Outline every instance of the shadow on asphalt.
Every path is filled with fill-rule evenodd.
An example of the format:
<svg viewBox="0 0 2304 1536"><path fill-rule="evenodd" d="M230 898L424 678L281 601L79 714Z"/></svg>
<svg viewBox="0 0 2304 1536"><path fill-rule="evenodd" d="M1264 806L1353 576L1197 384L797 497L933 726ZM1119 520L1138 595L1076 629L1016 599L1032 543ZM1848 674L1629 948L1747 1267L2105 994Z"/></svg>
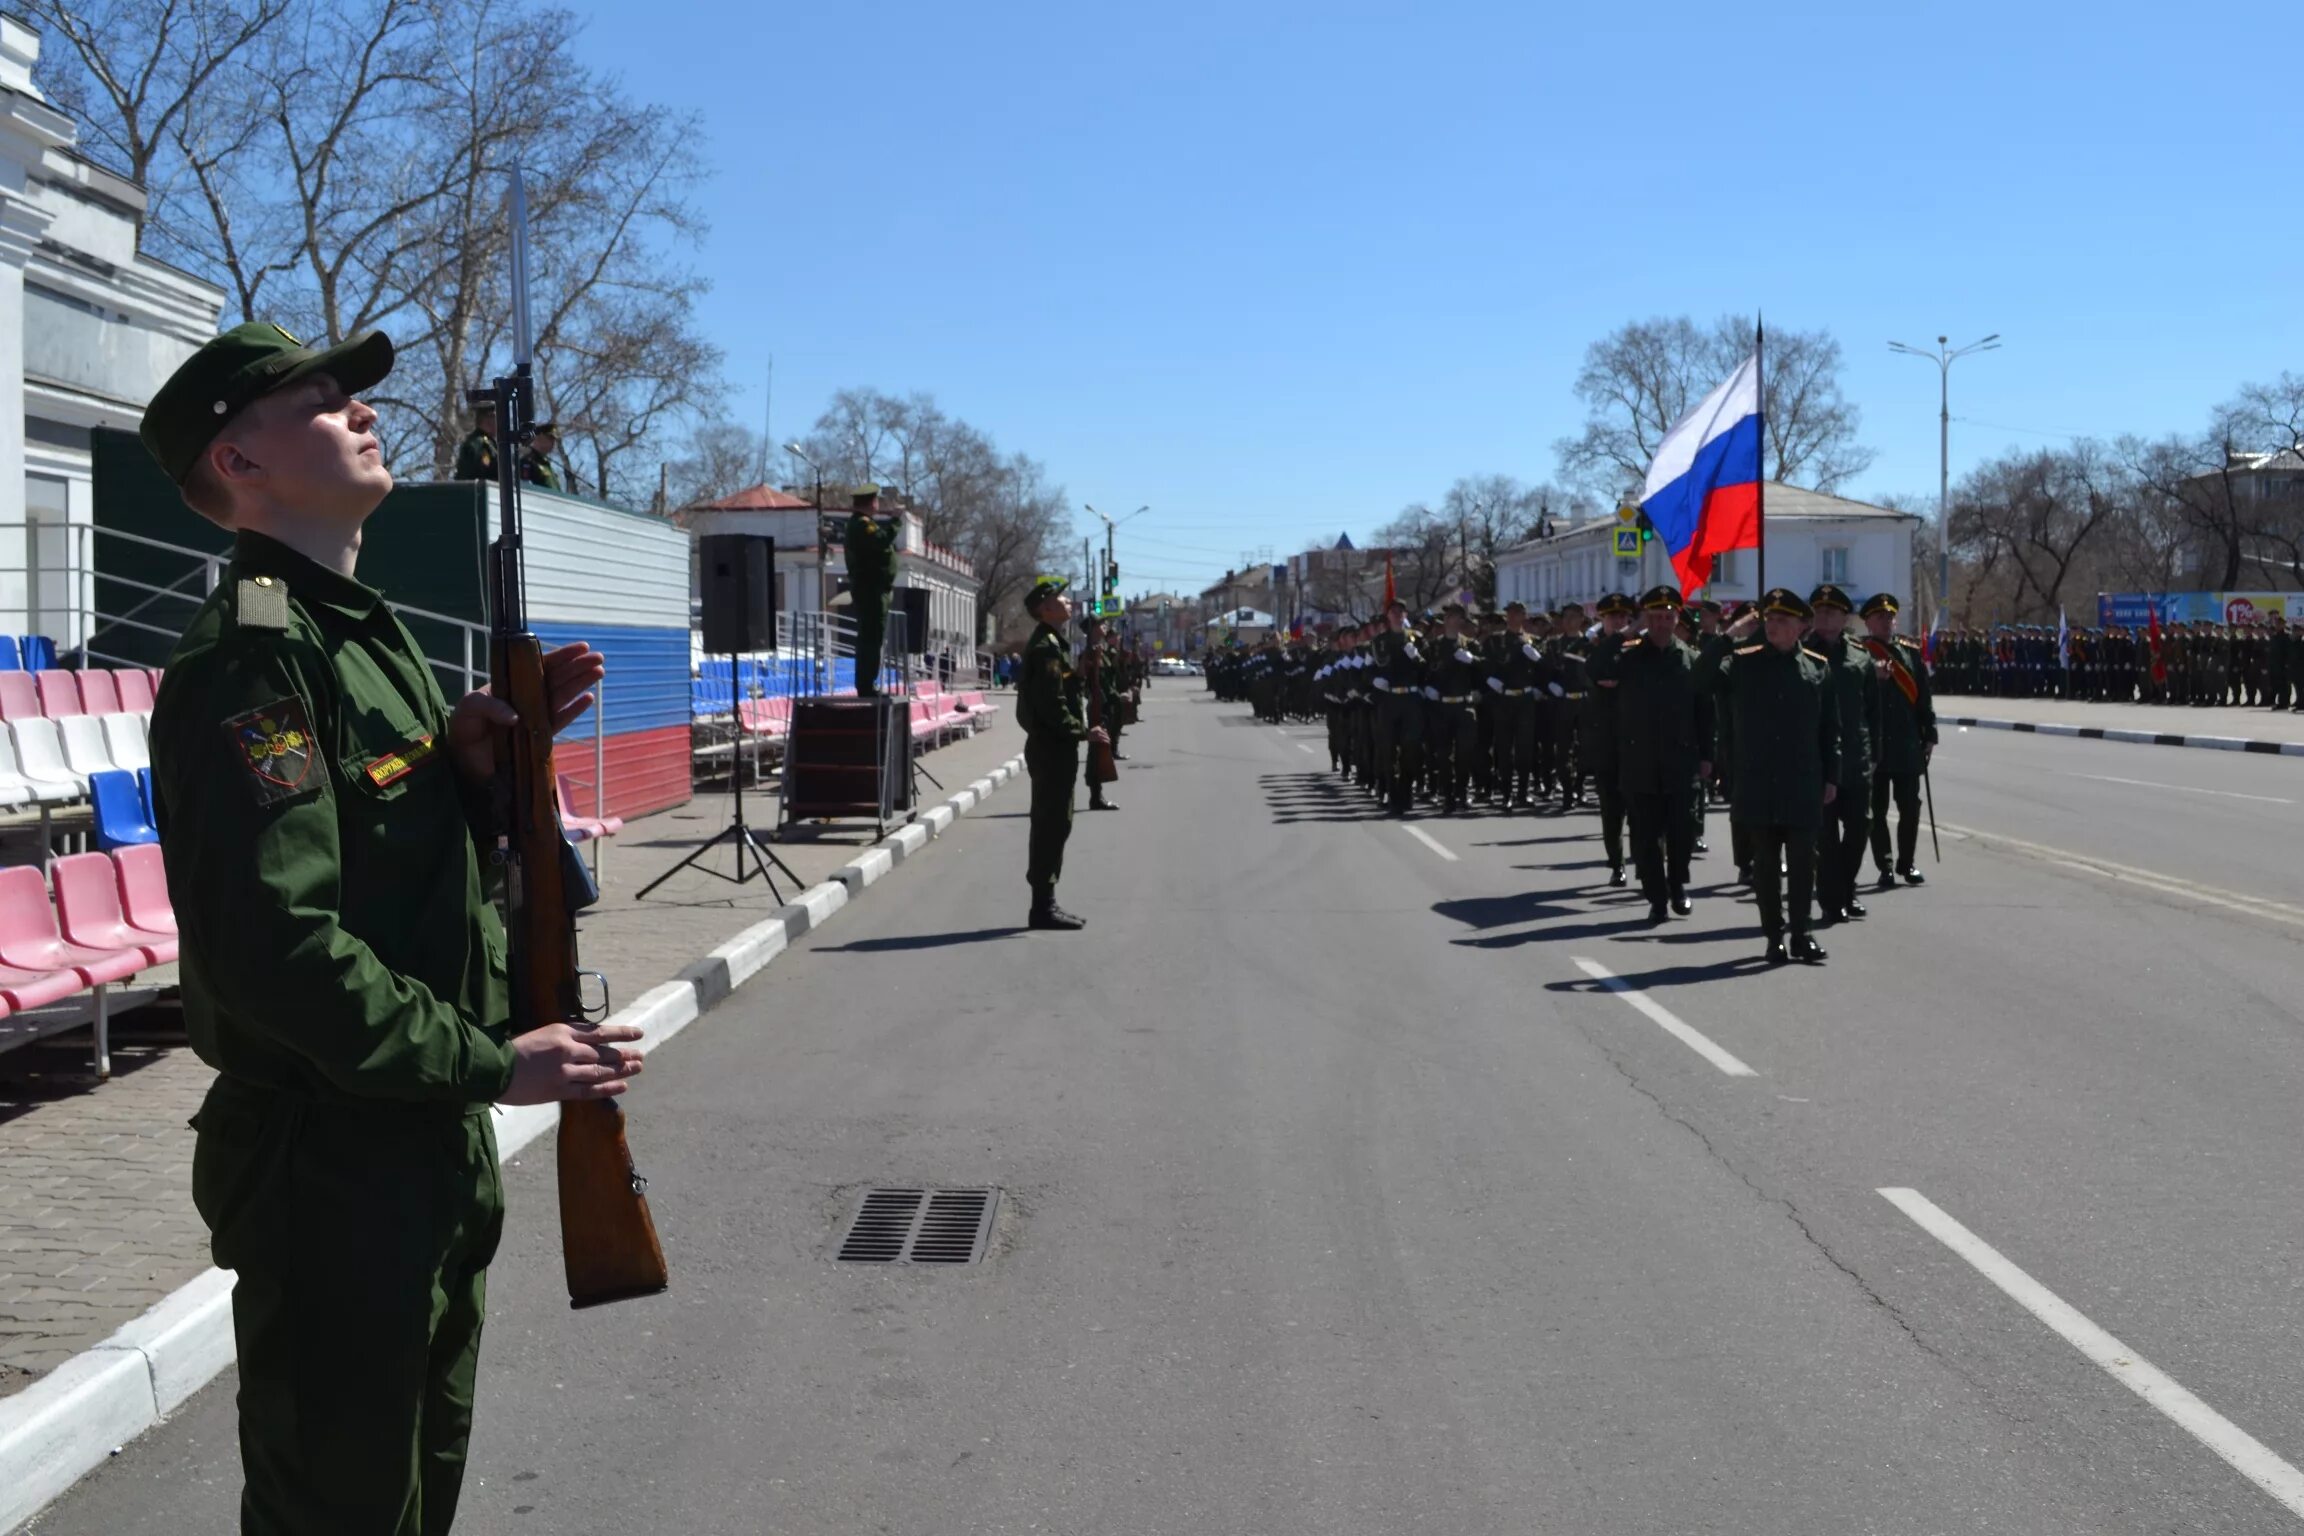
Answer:
<svg viewBox="0 0 2304 1536"><path fill-rule="evenodd" d="M821 954L854 953L874 953L930 949L995 941L1026 932L1022 924L1004 927L941 933L903 935L855 941L844 945L819 947L815 952Z"/></svg>
<svg viewBox="0 0 2304 1536"><path fill-rule="evenodd" d="M1615 980L1634 988L1645 990L1761 973L1775 969L1762 955L1753 954L1703 965L1667 966L1643 972L1620 973ZM1546 990L1561 993L1598 996L1606 996L1611 989L1596 981L1580 978L1546 983ZM1708 934L1706 938L1718 938L1719 934Z"/></svg>

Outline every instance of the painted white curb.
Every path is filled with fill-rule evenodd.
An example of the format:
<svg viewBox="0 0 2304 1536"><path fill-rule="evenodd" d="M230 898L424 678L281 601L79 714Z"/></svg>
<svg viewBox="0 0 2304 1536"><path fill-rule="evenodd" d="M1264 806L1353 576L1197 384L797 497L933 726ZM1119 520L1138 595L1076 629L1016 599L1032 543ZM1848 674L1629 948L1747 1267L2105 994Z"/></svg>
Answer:
<svg viewBox="0 0 2304 1536"><path fill-rule="evenodd" d="M234 1361L230 1274L212 1267L108 1338L70 1359L27 1388L0 1400L0 1532L13 1531L126 1444L176 1409ZM722 942L705 957L611 1015L610 1022L640 1026L644 1050L660 1047L766 967L795 939L820 925L1022 769L1020 756L895 832L773 916ZM508 1160L558 1124L558 1105L506 1108L494 1120L500 1157Z"/></svg>

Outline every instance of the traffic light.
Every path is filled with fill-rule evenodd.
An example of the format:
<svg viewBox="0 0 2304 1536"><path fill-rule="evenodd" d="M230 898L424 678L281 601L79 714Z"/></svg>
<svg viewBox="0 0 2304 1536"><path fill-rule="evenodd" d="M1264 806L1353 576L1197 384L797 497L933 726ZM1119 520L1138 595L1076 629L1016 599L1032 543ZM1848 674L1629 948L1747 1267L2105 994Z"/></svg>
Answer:
<svg viewBox="0 0 2304 1536"><path fill-rule="evenodd" d="M1108 596L1116 594L1119 578L1119 570L1116 560L1108 559L1104 570L1103 593Z"/></svg>
<svg viewBox="0 0 2304 1536"><path fill-rule="evenodd" d="M1653 541L1656 536L1654 525L1644 508L1638 513L1637 522L1641 543L1645 545Z"/></svg>

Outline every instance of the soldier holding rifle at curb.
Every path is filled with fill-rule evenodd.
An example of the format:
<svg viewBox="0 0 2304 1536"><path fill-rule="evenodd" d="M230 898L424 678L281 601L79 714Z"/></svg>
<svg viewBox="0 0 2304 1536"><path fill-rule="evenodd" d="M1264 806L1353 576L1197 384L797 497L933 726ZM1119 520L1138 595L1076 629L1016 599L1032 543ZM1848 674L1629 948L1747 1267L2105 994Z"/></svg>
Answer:
<svg viewBox="0 0 2304 1536"><path fill-rule="evenodd" d="M165 672L151 727L156 806L172 900L182 920L182 1002L193 1047L220 1074L195 1120L194 1192L220 1266L234 1270L244 1533L255 1536L438 1536L451 1528L462 1481L490 1261L502 1230L503 1198L490 1106L617 1096L641 1067L637 1028L556 1023L512 1036L504 925L483 887L481 850L496 845L489 784L515 715L484 691L448 707L419 648L381 596L354 577L363 524L393 486L362 394L386 378L394 349L381 333L311 348L274 325L250 323L210 341L182 365L151 401L140 435L191 508L236 536L230 571L192 621ZM544 681L556 727L587 708L604 664L580 642L545 657Z"/></svg>

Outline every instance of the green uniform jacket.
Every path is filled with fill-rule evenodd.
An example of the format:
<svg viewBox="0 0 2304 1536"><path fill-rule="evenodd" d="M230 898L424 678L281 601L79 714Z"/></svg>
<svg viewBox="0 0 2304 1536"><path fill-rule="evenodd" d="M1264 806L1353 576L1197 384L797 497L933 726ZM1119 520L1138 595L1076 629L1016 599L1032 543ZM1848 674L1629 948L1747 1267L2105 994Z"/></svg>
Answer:
<svg viewBox="0 0 2304 1536"><path fill-rule="evenodd" d="M1881 718L1880 751L1875 761L1875 771L1901 777L1917 776L1924 767L1923 747L1933 747L1938 739L1929 673L1917 643L1899 635L1886 642L1871 642L1880 681ZM1914 697L1908 701L1897 675L1899 667L1913 685ZM1881 659L1880 648L1884 643L1893 662Z"/></svg>
<svg viewBox="0 0 2304 1536"><path fill-rule="evenodd" d="M521 478L524 482L555 491L560 489L559 479L556 469L549 459L530 450L524 453L521 468Z"/></svg>
<svg viewBox="0 0 2304 1536"><path fill-rule="evenodd" d="M1589 657L1586 665L1596 685L1614 679L1617 769L1621 786L1627 793L1679 793L1692 790L1698 781L1699 763L1711 761L1714 736L1713 707L1696 674L1696 653L1676 638L1659 643L1645 633L1629 637L1611 653Z"/></svg>
<svg viewBox="0 0 2304 1536"><path fill-rule="evenodd" d="M884 600L893 588L896 575L895 532L893 526L884 526L860 511L851 515L846 525L844 543L846 566L851 591L859 597L876 596Z"/></svg>
<svg viewBox="0 0 2304 1536"><path fill-rule="evenodd" d="M1488 669L1479 654L1481 641L1475 636L1467 635L1452 637L1443 632L1434 635L1427 653L1428 683L1442 696L1472 702L1487 692L1484 680ZM1455 654L1461 649L1471 661L1458 661Z"/></svg>
<svg viewBox="0 0 2304 1536"><path fill-rule="evenodd" d="M1372 673L1385 679L1387 686L1380 694L1405 702L1420 698L1430 654L1415 631L1404 629L1396 632L1387 630L1380 633L1374 643L1375 666Z"/></svg>
<svg viewBox="0 0 2304 1536"><path fill-rule="evenodd" d="M150 726L156 806L171 897L181 924L182 993L187 1029L199 1057L229 1077L260 1086L327 1096L465 1106L498 1099L511 1079L504 929L482 886L475 836L486 801L463 787L446 750L448 710L423 654L379 594L257 534L241 533L227 577L195 616L168 665Z"/></svg>
<svg viewBox="0 0 2304 1536"><path fill-rule="evenodd" d="M1733 756L1729 790L1733 822L1761 826L1814 827L1823 815L1823 788L1840 782L1843 735L1828 663L1814 652L1798 647L1786 653L1761 642L1738 647L1724 634L1709 640L1697 667L1707 686L1728 698Z"/></svg>
<svg viewBox="0 0 2304 1536"><path fill-rule="evenodd" d="M1044 622L1037 627L1027 643L1017 687L1017 717L1031 744L1076 743L1085 739L1089 731L1077 705L1078 681L1061 634Z"/></svg>
<svg viewBox="0 0 2304 1536"><path fill-rule="evenodd" d="M1851 634L1844 631L1835 647L1814 636L1807 643L1813 653L1824 658L1841 733L1840 773L1835 782L1843 793L1869 793L1869 781L1879 760L1883 705L1880 674L1868 649Z"/></svg>
<svg viewBox="0 0 2304 1536"><path fill-rule="evenodd" d="M460 443L456 457L453 478L460 481L480 480L493 481L499 478L494 440L485 432L475 430Z"/></svg>

